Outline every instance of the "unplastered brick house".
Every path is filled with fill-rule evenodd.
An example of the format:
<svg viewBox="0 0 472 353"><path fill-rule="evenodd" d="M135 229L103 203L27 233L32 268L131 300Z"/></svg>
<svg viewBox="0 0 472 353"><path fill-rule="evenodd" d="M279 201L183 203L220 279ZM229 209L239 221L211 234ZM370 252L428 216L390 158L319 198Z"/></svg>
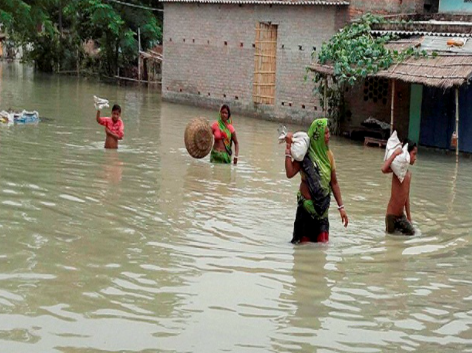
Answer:
<svg viewBox="0 0 472 353"><path fill-rule="evenodd" d="M385 14L422 12L427 0L333 0L329 1L307 0L164 0L163 64L162 95L164 100L215 108L227 102L235 112L271 119L306 123L324 113L313 91L314 86L306 70L312 61L312 53L319 51L323 42L327 41L343 26L353 18L367 11Z"/></svg>

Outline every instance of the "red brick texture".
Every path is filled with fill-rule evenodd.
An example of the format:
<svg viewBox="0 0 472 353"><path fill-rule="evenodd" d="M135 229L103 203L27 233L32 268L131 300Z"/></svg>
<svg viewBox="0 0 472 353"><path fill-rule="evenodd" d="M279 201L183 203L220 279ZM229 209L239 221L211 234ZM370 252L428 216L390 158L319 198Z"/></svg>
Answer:
<svg viewBox="0 0 472 353"><path fill-rule="evenodd" d="M425 0L351 0L349 8L349 14L352 19L356 18L367 12L384 15L392 14L405 13L423 13L424 6Z"/></svg>

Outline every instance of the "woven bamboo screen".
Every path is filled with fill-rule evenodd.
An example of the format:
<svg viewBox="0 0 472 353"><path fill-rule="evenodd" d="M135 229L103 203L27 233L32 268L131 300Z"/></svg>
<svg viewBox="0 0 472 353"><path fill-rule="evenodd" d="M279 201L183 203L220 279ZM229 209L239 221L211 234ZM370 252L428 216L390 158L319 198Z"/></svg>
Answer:
<svg viewBox="0 0 472 353"><path fill-rule="evenodd" d="M253 99L254 103L269 104L273 105L275 102L276 55L277 45L277 26L275 25L263 23L257 23L256 28L255 51L255 62L253 92Z"/></svg>

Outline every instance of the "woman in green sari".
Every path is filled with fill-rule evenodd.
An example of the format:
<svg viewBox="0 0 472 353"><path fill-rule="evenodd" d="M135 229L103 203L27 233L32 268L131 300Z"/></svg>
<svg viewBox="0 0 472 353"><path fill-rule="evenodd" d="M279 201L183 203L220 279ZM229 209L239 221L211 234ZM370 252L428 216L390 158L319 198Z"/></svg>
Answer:
<svg viewBox="0 0 472 353"><path fill-rule="evenodd" d="M297 196L298 204L293 234L292 243L309 242L329 242L329 225L328 214L331 191L337 202L342 222L346 228L348 224L348 217L343 204L341 193L336 174L336 166L334 157L328 146L330 136L327 119L315 119L307 132L310 139L310 145L307 153L302 163L291 159L291 138L292 134L288 134L286 139L285 166L287 178L291 178L300 172L301 176L300 188Z"/></svg>
<svg viewBox="0 0 472 353"><path fill-rule="evenodd" d="M231 113L228 105L224 104L220 108L218 120L212 124L212 129L214 137L214 145L210 157L210 162L215 163L231 163L232 149L232 144L234 141L235 149L234 164L237 164L239 151L239 145L235 130L232 124Z"/></svg>

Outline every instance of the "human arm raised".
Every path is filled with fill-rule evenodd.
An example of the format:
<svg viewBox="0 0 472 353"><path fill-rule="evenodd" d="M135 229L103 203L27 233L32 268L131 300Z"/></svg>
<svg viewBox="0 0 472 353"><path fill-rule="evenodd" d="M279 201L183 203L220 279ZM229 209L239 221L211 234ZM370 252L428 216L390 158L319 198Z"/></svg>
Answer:
<svg viewBox="0 0 472 353"><path fill-rule="evenodd" d="M402 153L402 149L401 148L397 148L392 154L384 163L381 169L382 173L386 174L391 173L393 172L391 168L391 165L395 158Z"/></svg>
<svg viewBox="0 0 472 353"><path fill-rule="evenodd" d="M287 142L285 152L285 166L286 174L287 178L292 178L301 170L301 166L300 163L292 159L291 152L291 144Z"/></svg>

